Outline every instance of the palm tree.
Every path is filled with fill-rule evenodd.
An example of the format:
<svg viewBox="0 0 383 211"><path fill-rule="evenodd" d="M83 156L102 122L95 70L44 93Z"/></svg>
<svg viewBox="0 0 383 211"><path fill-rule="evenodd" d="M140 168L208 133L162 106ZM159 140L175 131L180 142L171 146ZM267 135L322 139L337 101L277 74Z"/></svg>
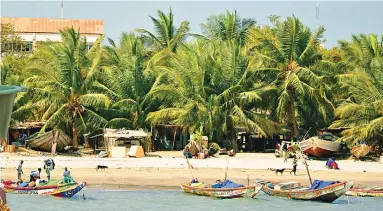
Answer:
<svg viewBox="0 0 383 211"><path fill-rule="evenodd" d="M232 141L234 149L236 147L236 142L235 131L237 127L245 127L248 131L256 132L267 137L277 131L277 126L264 115L254 112L252 104L261 100L263 94L271 90L269 87L258 86L248 82L247 73L257 62L252 63L252 60L240 53L236 52L237 48L232 43L219 41L213 42L196 40L194 43L180 48L176 55L172 56L171 65L168 69L163 69L163 74L157 78L157 82L150 93L150 95L166 103L164 108L149 114L147 119L151 124L168 123L179 125L189 129L191 132L207 134L210 140L221 140L225 136Z"/></svg>
<svg viewBox="0 0 383 211"><path fill-rule="evenodd" d="M256 25L256 21L252 19L241 19L236 10L230 14L229 10L224 13L217 16L212 16L208 18L206 23L202 23L201 26L204 35L213 40L230 41L234 41L243 47L247 41L250 29Z"/></svg>
<svg viewBox="0 0 383 211"><path fill-rule="evenodd" d="M40 115L41 120L46 120L46 123L41 130L43 132L48 128L60 128L67 132L70 127L73 138L73 147L78 149L78 135L84 133L100 128L107 123L106 120L96 113L95 110L108 107L110 103L109 98L105 95L93 91L94 87L100 75L100 63L103 50L101 44L103 37L99 38L95 43L91 49L87 52L86 40L80 37L79 31L76 32L73 28L60 31L62 42L48 42L42 45L36 54L32 58L32 64L28 70L33 75L26 79L24 83L31 90L29 94L33 97L29 102L16 110L13 114L15 118L27 112Z"/></svg>
<svg viewBox="0 0 383 211"><path fill-rule="evenodd" d="M108 52L105 59L108 62L104 65L108 69L106 77L102 82L104 84L103 89L113 100L113 105L103 112L109 120L108 126L117 127L127 127L136 129L141 128L145 128L145 122L146 116L149 111L152 102L147 99L147 95L154 81L150 75L144 75L145 63L150 57L150 53L146 50L142 37L137 37L132 33L128 34L124 32L121 37L120 45L118 47L110 38L109 41L112 47L107 49Z"/></svg>
<svg viewBox="0 0 383 211"><path fill-rule="evenodd" d="M314 111L319 114L328 123L331 119L329 114L333 109L331 102L327 99L325 90L322 84L322 77L317 76L310 68L319 58L319 49L323 32L325 31L323 27L319 27L314 33L307 27L302 24L295 16L289 17L283 22L276 22L274 27L257 27L252 30L249 40L249 45L253 46L255 53L264 59L263 68L258 69L255 73L267 81L275 85L278 89L278 96L275 102L274 107L277 112L273 114L281 121L285 122L290 130L293 138L298 135L299 122L303 122L298 118L306 116Z"/></svg>
<svg viewBox="0 0 383 211"><path fill-rule="evenodd" d="M383 125L383 45L382 47L383 36L379 41L377 35L370 34L370 35L361 34L352 36L351 42L345 41L340 41L341 48L345 54L345 58L351 65L349 71L338 76L339 84L349 92L347 98L336 108L336 115L337 119L330 127L347 127L351 129L345 131L345 135L344 139L351 143L355 142L359 139L366 139L370 141L374 139L382 139L381 131L383 130L382 123Z"/></svg>
<svg viewBox="0 0 383 211"><path fill-rule="evenodd" d="M189 30L189 22L183 20L178 29L174 24L174 16L171 9L167 15L162 10L157 10L158 18L150 17L154 25L154 33L151 32L145 29L138 29L136 30L144 35L150 40L157 51L162 51L160 50L167 49L171 51L171 52L175 52L179 45L184 42L188 35Z"/></svg>

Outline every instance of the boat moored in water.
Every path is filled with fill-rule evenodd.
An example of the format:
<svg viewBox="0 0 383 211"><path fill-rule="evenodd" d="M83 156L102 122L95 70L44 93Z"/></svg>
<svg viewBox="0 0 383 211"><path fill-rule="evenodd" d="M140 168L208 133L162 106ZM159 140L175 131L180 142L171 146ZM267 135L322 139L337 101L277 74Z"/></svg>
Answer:
<svg viewBox="0 0 383 211"><path fill-rule="evenodd" d="M5 192L12 194L17 194L38 195L51 195L56 197L60 197L69 198L73 196L79 192L86 186L86 182L80 182L78 183L61 183L57 184L47 185L32 187L23 187L12 185L7 185L1 184Z"/></svg>
<svg viewBox="0 0 383 211"><path fill-rule="evenodd" d="M216 187L213 185L206 185L202 183L194 183L190 184L181 184L181 187L184 192L188 193L202 196L206 196L218 198L239 198L243 197L250 198L254 198L260 191L262 187L262 186L258 185L254 185L244 186L227 188L223 187Z"/></svg>
<svg viewBox="0 0 383 211"><path fill-rule="evenodd" d="M299 200L318 201L331 203L343 195L353 186L353 182L327 182L316 180L311 188L304 188L300 186L300 183L292 182L291 183L277 184L274 185L273 183L261 180L255 181L262 186L262 191L268 195L272 196L283 197ZM283 185L288 187L275 189L276 186L283 187Z"/></svg>

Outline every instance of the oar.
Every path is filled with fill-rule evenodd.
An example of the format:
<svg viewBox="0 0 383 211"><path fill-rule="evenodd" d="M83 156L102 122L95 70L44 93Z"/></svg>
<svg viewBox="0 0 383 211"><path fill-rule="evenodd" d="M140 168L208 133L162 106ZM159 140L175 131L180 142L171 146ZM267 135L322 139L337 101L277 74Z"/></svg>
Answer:
<svg viewBox="0 0 383 211"><path fill-rule="evenodd" d="M193 168L194 168L189 162L188 158L186 158L188 166L189 170L190 169L192 177L192 180L194 180Z"/></svg>
<svg viewBox="0 0 383 211"><path fill-rule="evenodd" d="M311 185L312 185L312 181L311 176L309 171L307 162L303 156L302 150L299 144L298 142L298 144L300 155L300 156L303 160L303 164L305 165L306 169L309 179ZM301 141L303 141L307 135L311 128L311 126L309 129L303 137Z"/></svg>
<svg viewBox="0 0 383 211"><path fill-rule="evenodd" d="M224 181L226 181L227 177L228 168L229 162L227 157L226 159L227 165L225 175Z"/></svg>
<svg viewBox="0 0 383 211"><path fill-rule="evenodd" d="M84 191L85 193L85 186L83 189L83 200L86 200L85 195Z"/></svg>

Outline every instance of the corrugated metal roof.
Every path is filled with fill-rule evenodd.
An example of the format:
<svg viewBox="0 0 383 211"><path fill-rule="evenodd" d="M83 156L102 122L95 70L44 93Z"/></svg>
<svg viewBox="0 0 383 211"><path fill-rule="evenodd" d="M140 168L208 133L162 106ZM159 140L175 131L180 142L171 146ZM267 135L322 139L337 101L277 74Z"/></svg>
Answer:
<svg viewBox="0 0 383 211"><path fill-rule="evenodd" d="M1 17L1 24L11 23L14 27L15 32L20 33L57 33L59 29L63 29L74 26L72 27L77 30L80 29L80 34L91 34L104 35L104 20L77 20L63 19L41 18L29 18L7 17Z"/></svg>

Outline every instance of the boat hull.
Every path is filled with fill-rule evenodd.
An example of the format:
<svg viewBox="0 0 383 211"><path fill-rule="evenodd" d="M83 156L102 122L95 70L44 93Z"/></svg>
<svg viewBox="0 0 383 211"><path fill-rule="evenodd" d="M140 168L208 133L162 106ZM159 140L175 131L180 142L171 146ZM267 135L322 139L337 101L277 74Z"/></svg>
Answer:
<svg viewBox="0 0 383 211"><path fill-rule="evenodd" d="M375 190L357 189L351 189L345 193L345 195L350 196L367 197L383 197L383 190Z"/></svg>
<svg viewBox="0 0 383 211"><path fill-rule="evenodd" d="M340 143L331 141L323 140L322 140L317 137L313 137L299 143L300 147L302 151L312 156L317 157L327 157L331 156L334 152L338 152L340 149Z"/></svg>
<svg viewBox="0 0 383 211"><path fill-rule="evenodd" d="M79 192L85 187L85 183L69 183L67 184L63 184L46 186L32 187L17 187L5 185L3 187L5 192L13 194L34 195L50 195L58 197L62 197L69 198L73 196Z"/></svg>
<svg viewBox="0 0 383 211"><path fill-rule="evenodd" d="M58 189L53 193L48 194L57 197L71 198L72 197L83 189L86 185L85 183L81 183L76 185L75 185L59 190L61 189Z"/></svg>
<svg viewBox="0 0 383 211"><path fill-rule="evenodd" d="M237 188L203 188L195 187L183 184L181 184L181 188L187 193L203 196L206 196L218 198L233 198L246 197L253 198L259 193L262 188L262 186L249 186Z"/></svg>
<svg viewBox="0 0 383 211"><path fill-rule="evenodd" d="M356 158L362 158L366 156L371 151L372 147L365 144L361 144L361 145L353 147L350 151Z"/></svg>
<svg viewBox="0 0 383 211"><path fill-rule="evenodd" d="M268 187L264 185L262 185L262 191L267 194L271 196L284 197L299 200L317 201L331 203L343 195L352 187L353 183L354 182L344 182L340 183L337 183L321 189L311 190L295 190L297 191L291 190L275 190Z"/></svg>

